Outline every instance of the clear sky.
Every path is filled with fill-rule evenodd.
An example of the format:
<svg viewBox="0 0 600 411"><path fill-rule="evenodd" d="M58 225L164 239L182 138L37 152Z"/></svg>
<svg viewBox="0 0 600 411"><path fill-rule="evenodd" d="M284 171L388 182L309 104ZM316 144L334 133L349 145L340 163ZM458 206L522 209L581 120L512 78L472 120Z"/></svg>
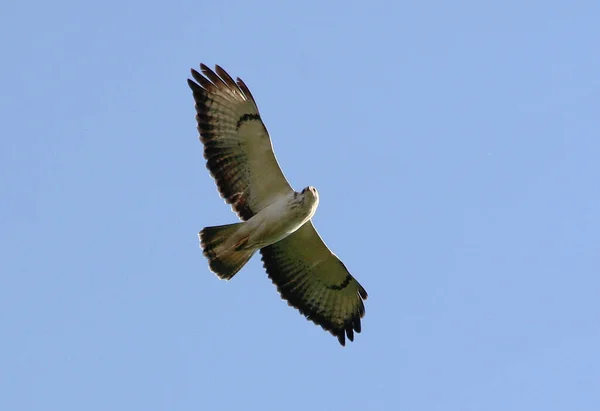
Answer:
<svg viewBox="0 0 600 411"><path fill-rule="evenodd" d="M0 410L115 410L285 410L596 411L600 409L600 11L599 1L299 1L111 1L103 2L7 0L0 5L1 66L0 122ZM231 223L237 219L220 197L204 165L187 78L198 63L217 64L245 80L257 100L283 170L296 190L314 184L322 197L314 221L325 241L369 292L362 333L345 347L283 303L256 256L230 283L220 281L209 271L196 239L203 226Z"/></svg>

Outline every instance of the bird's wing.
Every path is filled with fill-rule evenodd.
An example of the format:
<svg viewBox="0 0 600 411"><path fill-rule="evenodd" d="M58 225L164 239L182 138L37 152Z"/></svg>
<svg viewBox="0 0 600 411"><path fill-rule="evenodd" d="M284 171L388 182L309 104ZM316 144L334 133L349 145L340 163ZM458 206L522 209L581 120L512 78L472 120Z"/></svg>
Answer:
<svg viewBox="0 0 600 411"><path fill-rule="evenodd" d="M192 69L192 75L195 81L187 79L195 100L196 116L200 138L204 146L204 156L207 161L207 167L215 180L221 195L233 208L243 220L247 220L281 196L289 193L292 189L283 174L276 160L268 132L261 119L255 100L244 82L238 78L236 82L221 67L216 66L215 72L201 63L202 74Z"/></svg>
<svg viewBox="0 0 600 411"><path fill-rule="evenodd" d="M298 230L284 239L260 250L265 269L283 298L310 320L324 328L338 338L340 344L345 345L346 336L353 342L354 332L361 332L361 320L365 312L363 300L367 299L367 292L352 276L339 258L330 251L318 234L310 220Z"/></svg>

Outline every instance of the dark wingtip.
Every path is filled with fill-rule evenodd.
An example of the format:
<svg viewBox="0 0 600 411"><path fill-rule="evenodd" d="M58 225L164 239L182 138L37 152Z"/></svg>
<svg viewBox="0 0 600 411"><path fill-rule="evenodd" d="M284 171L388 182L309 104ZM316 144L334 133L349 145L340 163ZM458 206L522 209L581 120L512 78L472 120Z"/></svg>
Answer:
<svg viewBox="0 0 600 411"><path fill-rule="evenodd" d="M191 79L187 79L187 83L189 87L192 91L194 91L200 87L192 80Z"/></svg>
<svg viewBox="0 0 600 411"><path fill-rule="evenodd" d="M354 329L356 332L357 333L361 333L361 321L360 317L356 318L355 317L354 324Z"/></svg>
<svg viewBox="0 0 600 411"><path fill-rule="evenodd" d="M202 72L206 72L207 71L211 72L211 70L208 66L203 63L200 63L200 68Z"/></svg>
<svg viewBox="0 0 600 411"><path fill-rule="evenodd" d="M219 65L215 65L215 72L221 77L225 76L229 76L227 72Z"/></svg>
<svg viewBox="0 0 600 411"><path fill-rule="evenodd" d="M367 291L359 284L359 294L363 300L366 300L368 297Z"/></svg>
<svg viewBox="0 0 600 411"><path fill-rule="evenodd" d="M349 340L352 342L354 341L354 331L352 327L352 324L349 324L346 329L346 333Z"/></svg>
<svg viewBox="0 0 600 411"><path fill-rule="evenodd" d="M255 103L256 104L255 100L253 96L248 87L241 78L237 77L236 80L237 84L240 89L245 95L247 99Z"/></svg>
<svg viewBox="0 0 600 411"><path fill-rule="evenodd" d="M193 78L197 80L198 80L199 77L203 77L202 76L198 71L193 68L190 71Z"/></svg>

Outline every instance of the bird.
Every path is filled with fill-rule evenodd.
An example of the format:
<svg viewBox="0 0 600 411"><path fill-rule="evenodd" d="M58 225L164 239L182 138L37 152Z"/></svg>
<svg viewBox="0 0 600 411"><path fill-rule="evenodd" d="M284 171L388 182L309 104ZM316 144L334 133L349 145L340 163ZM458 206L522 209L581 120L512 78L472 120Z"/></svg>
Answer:
<svg viewBox="0 0 600 411"><path fill-rule="evenodd" d="M285 177L274 154L271 138L263 122L255 100L246 84L239 77L235 80L217 64L214 71L200 63L200 71L191 68L192 79L187 80L195 102L197 128L208 170L214 179L220 194L242 221L231 224L205 227L198 234L203 255L207 258L210 270L223 280L231 280L258 250L261 255L264 268L283 299L308 319L332 334L344 347L347 339L354 342L354 333L361 333L361 320L366 312L364 302L368 295L365 289L350 273L344 264L326 245L311 221L319 203L319 194L312 185L296 192Z"/></svg>

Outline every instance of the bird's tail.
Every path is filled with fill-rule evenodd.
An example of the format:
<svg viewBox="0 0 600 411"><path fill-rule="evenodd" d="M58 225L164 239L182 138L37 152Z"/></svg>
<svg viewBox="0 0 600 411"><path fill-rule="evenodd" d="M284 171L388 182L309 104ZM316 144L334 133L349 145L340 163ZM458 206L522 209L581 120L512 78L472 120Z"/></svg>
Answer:
<svg viewBox="0 0 600 411"><path fill-rule="evenodd" d="M208 259L210 268L219 278L229 280L245 265L255 252L257 250L244 248L249 237L244 237L229 247L226 241L231 239L244 222L239 223L219 226L205 227L199 234L200 242L204 256Z"/></svg>

